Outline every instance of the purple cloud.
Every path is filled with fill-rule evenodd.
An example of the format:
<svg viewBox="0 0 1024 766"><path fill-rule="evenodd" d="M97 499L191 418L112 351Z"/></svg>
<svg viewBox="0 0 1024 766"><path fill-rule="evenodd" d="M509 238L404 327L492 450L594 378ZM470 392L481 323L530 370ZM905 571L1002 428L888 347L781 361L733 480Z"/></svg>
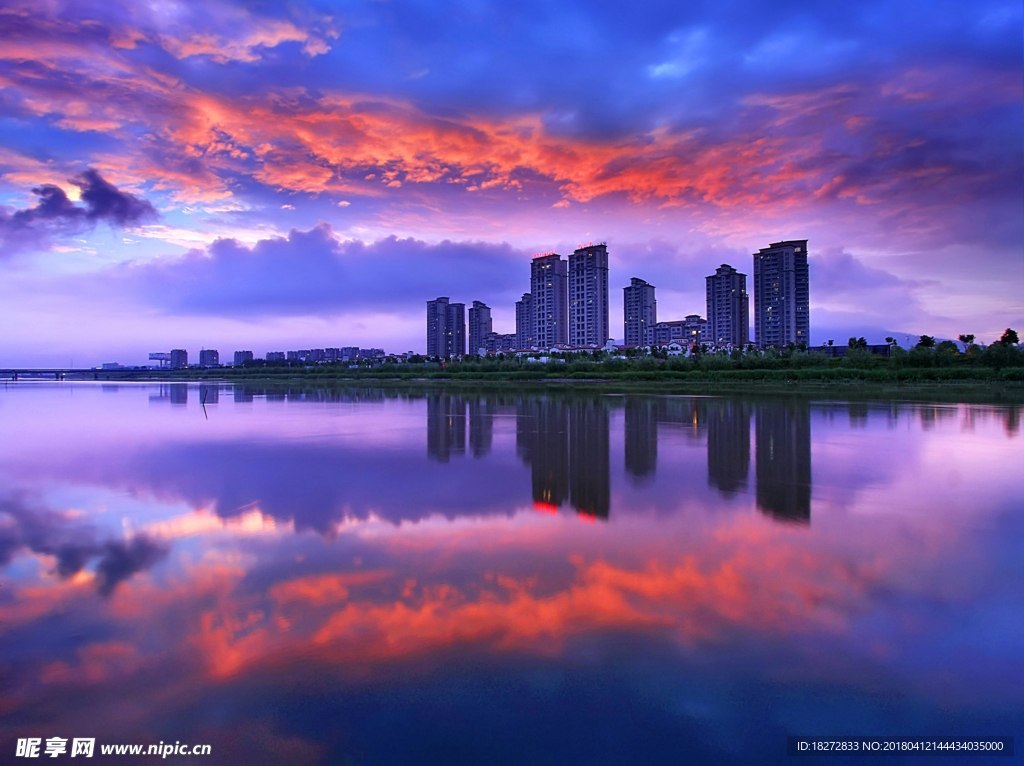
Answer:
<svg viewBox="0 0 1024 766"><path fill-rule="evenodd" d="M108 276L119 289L143 295L147 303L171 313L216 316L295 316L339 314L352 309L383 312L406 311L442 294L467 303L475 299L508 302L528 278L529 255L504 244L444 241L434 244L392 236L369 244L358 240L340 241L326 223L307 231L292 230L286 238L263 239L250 248L232 239L217 240L205 251L192 251L181 258L165 258L149 264L127 264L99 277L102 290Z"/></svg>
<svg viewBox="0 0 1024 766"><path fill-rule="evenodd" d="M151 202L120 190L101 176L95 169L90 168L68 182L80 188L80 197L85 206L75 205L60 186L52 184L44 184L31 190L40 199L35 206L11 213L0 210L0 243L7 254L28 247L45 245L54 235L75 233L102 220L118 228L127 228L157 218L157 213Z"/></svg>

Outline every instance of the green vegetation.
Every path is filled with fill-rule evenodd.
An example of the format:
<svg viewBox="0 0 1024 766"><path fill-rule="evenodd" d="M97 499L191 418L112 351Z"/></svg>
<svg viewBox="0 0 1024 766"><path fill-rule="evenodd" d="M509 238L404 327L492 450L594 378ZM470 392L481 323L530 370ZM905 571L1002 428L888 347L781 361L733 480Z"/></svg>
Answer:
<svg viewBox="0 0 1024 766"><path fill-rule="evenodd" d="M280 365L148 373L149 379L180 380L215 379L248 382L291 382L313 385L356 380L428 381L516 383L539 382L578 385L583 383L637 385L675 391L778 390L810 392L868 386L874 389L942 389L964 393L972 391L1016 399L1024 398L1024 349L1016 347L1017 334L1009 329L1000 340L984 348L970 342L964 352L954 343L925 336L909 351L889 339L890 357L872 354L863 338L850 338L844 358L792 348L779 351L738 351L673 356L660 353L622 357L603 352L559 355L545 362L518 359L514 356L456 361L429 360L414 355L408 362L392 361L353 368L346 364L305 366ZM103 379L141 377L137 374L102 374Z"/></svg>
<svg viewBox="0 0 1024 766"><path fill-rule="evenodd" d="M314 386L360 381L479 383L509 384L599 385L608 388L650 388L665 392L738 392L747 390L828 395L938 396L966 401L974 398L1024 400L1024 349L1018 347L1017 333L1008 329L999 340L986 347L975 344L973 335L961 335L966 351L951 341L938 342L926 335L908 351L888 337L890 356L873 354L863 338L850 338L845 356L836 357L795 347L779 350L754 350L672 355L661 352L646 354L632 348L625 357L603 351L557 354L545 361L501 355L486 358L468 357L458 362L414 355L407 361L395 359L357 366L344 365L251 364L245 367L198 370L96 373L97 379L210 380Z"/></svg>

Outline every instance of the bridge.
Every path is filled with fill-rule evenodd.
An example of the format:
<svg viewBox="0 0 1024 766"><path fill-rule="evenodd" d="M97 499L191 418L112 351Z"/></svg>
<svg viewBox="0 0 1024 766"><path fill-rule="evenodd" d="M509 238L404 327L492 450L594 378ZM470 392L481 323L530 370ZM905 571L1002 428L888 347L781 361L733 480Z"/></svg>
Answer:
<svg viewBox="0 0 1024 766"><path fill-rule="evenodd" d="M105 379L112 374L119 376L129 375L130 376L150 374L154 371L147 369L111 369L107 370L95 368L0 368L0 380L7 379L16 381L20 378L29 379L42 379L65 380L69 379L80 380L96 380Z"/></svg>

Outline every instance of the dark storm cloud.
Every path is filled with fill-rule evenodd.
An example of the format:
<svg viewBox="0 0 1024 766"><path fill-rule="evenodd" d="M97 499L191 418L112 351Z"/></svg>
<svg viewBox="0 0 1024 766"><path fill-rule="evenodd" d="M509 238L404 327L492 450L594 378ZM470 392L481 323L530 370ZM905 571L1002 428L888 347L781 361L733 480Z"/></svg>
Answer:
<svg viewBox="0 0 1024 766"><path fill-rule="evenodd" d="M44 184L31 190L40 199L35 206L12 213L0 210L0 245L4 246L0 253L44 243L54 235L72 233L101 221L124 229L158 217L151 202L120 190L101 176L95 169L90 168L68 181L79 188L83 206L75 205L60 186Z"/></svg>
<svg viewBox="0 0 1024 766"><path fill-rule="evenodd" d="M150 304L172 312L230 316L335 314L354 309L401 310L442 295L466 302L504 297L512 287L527 281L529 256L507 245L444 241L435 245L413 239L390 237L371 243L338 240L326 223L307 231L292 230L288 237L262 240L250 248L234 240L218 240L205 251L195 251L182 258L167 258L151 264L123 266L113 273L124 292L140 291Z"/></svg>
<svg viewBox="0 0 1024 766"><path fill-rule="evenodd" d="M0 498L0 566L6 566L21 549L52 556L56 559L56 573L63 579L73 576L86 567L92 560L96 560L96 583L99 594L105 597L110 596L118 584L151 567L168 554L168 548L162 543L140 534L130 539L114 539L100 540L95 529L31 502L24 496L15 495Z"/></svg>
<svg viewBox="0 0 1024 766"><path fill-rule="evenodd" d="M165 546L141 535L128 540L109 541L103 544L101 556L96 566L97 586L99 593L104 596L109 596L118 584L128 579L136 573L150 568L167 554L168 550Z"/></svg>
<svg viewBox="0 0 1024 766"><path fill-rule="evenodd" d="M121 227L131 226L156 217L156 211L152 204L131 194L119 190L107 181L95 169L87 169L77 178L70 181L81 189L80 197L86 205L85 218L90 221L103 220Z"/></svg>

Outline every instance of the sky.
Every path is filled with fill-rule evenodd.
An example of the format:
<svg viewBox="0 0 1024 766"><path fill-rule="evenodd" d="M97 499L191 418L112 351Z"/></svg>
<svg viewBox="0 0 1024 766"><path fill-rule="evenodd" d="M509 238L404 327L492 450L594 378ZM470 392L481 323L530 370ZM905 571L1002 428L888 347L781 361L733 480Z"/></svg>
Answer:
<svg viewBox="0 0 1024 766"><path fill-rule="evenodd" d="M849 337L973 334L990 343L1007 327L1024 328L1024 19L1020 2L871 1L843 4L794 0L624 3L560 0L540 2L162 2L2 0L0 9L0 366L142 364L151 350L217 348L221 354L353 345L425 351L425 301L441 296L491 305L495 332L514 332L514 301L529 288L529 260L536 251L570 252L581 242L609 243L612 334L622 339L622 288L636 275L656 285L660 321L704 312L704 278L725 262L750 275L754 251L780 239L809 239L812 343Z"/></svg>

